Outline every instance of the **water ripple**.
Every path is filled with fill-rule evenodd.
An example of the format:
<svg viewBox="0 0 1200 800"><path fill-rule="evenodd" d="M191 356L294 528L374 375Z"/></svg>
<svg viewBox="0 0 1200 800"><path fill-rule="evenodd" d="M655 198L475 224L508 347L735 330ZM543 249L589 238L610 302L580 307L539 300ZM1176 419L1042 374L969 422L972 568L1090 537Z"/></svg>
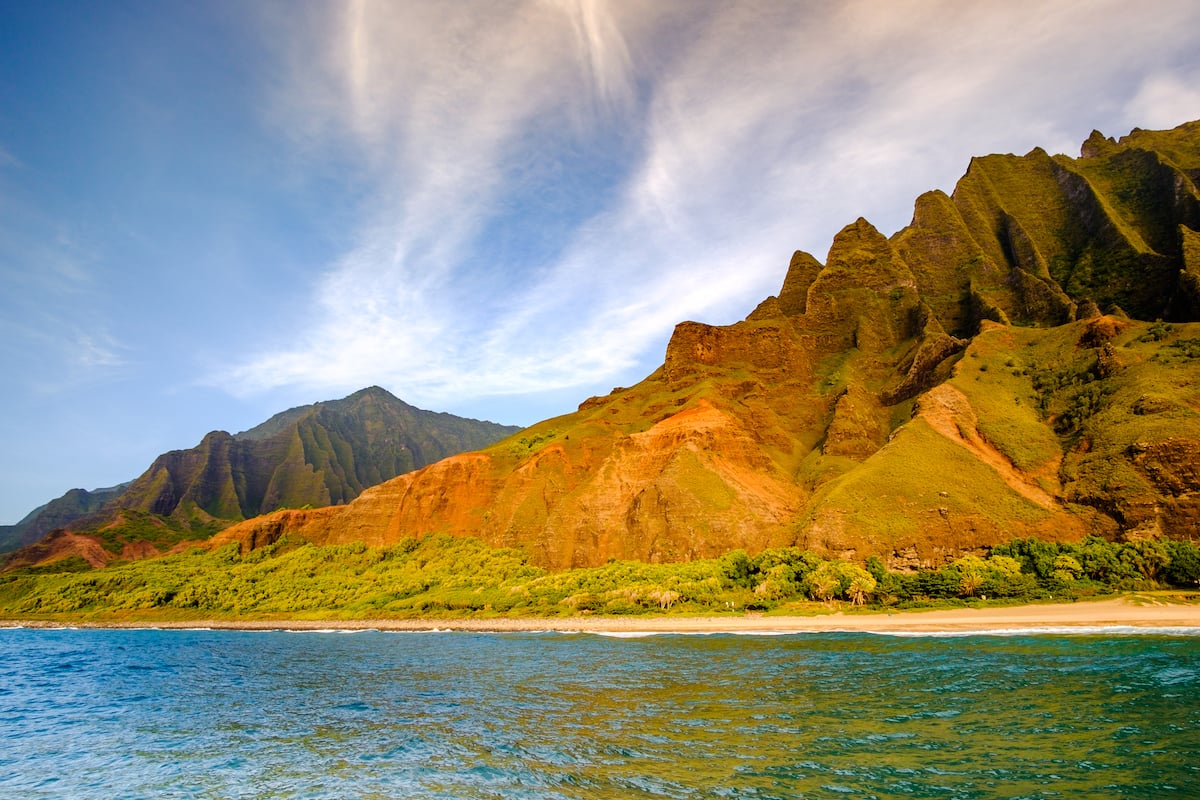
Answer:
<svg viewBox="0 0 1200 800"><path fill-rule="evenodd" d="M0 630L0 797L321 798L763 798L858 796L880 798L1080 797L1152 798L1200 795L1200 639L1174 636L1099 636L883 637L859 634L618 638L574 635L398 634L365 631L354 636L221 631L57 631Z"/></svg>

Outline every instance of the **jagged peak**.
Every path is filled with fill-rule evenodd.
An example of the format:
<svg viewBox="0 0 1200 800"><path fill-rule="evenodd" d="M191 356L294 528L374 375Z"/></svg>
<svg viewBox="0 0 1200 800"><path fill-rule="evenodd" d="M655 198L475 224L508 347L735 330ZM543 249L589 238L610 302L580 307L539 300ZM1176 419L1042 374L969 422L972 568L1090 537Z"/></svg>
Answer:
<svg viewBox="0 0 1200 800"><path fill-rule="evenodd" d="M1083 142L1080 153L1082 158L1091 158L1103 156L1110 152L1113 148L1117 147L1117 143L1112 137L1106 137L1098 130L1093 130L1088 139Z"/></svg>
<svg viewBox="0 0 1200 800"><path fill-rule="evenodd" d="M792 256L778 299L779 306L783 313L790 316L805 313L808 290L824 267L813 255L798 249Z"/></svg>
<svg viewBox="0 0 1200 800"><path fill-rule="evenodd" d="M342 399L348 401L370 397L376 397L399 401L399 398L387 390L377 385L373 385L354 392Z"/></svg>
<svg viewBox="0 0 1200 800"><path fill-rule="evenodd" d="M785 315L777 297L772 295L761 302L746 318L749 321L758 321L772 319Z"/></svg>
<svg viewBox="0 0 1200 800"><path fill-rule="evenodd" d="M823 280L839 273L850 275L852 282L863 288L878 288L900 284L915 287L915 281L908 267L899 257L889 239L864 218L860 217L854 222L844 227L835 237L831 246L824 269L812 288L819 289Z"/></svg>
<svg viewBox="0 0 1200 800"><path fill-rule="evenodd" d="M981 179L987 181L997 174L1003 174L1014 167L1031 166L1050 166L1056 159L1041 147L1035 147L1023 156L1010 153L996 153L983 156L975 156L971 158L967 170L956 186L955 195L957 195L959 186L970 184Z"/></svg>
<svg viewBox="0 0 1200 800"><path fill-rule="evenodd" d="M890 248L888 241L872 224L863 217L859 217L855 222L848 224L836 234L832 242L826 261L825 271L840 270L848 268L852 269L877 260Z"/></svg>
<svg viewBox="0 0 1200 800"><path fill-rule="evenodd" d="M958 211L954 206L952 198L945 192L939 189L934 189L920 194L914 203L913 217L908 229L927 226L935 219L941 218L949 214L958 216ZM898 238L905 230L901 230L896 233L893 239Z"/></svg>
<svg viewBox="0 0 1200 800"><path fill-rule="evenodd" d="M354 392L338 400L326 401L315 404L316 407L329 409L339 412L347 412L360 408L364 403L381 404L395 406L411 411L419 410L377 385L373 385Z"/></svg>
<svg viewBox="0 0 1200 800"><path fill-rule="evenodd" d="M853 222L845 226L835 237L834 241L836 242L838 238L851 237L862 239L880 239L884 238L877 228L865 218L860 216Z"/></svg>
<svg viewBox="0 0 1200 800"><path fill-rule="evenodd" d="M233 438L231 434L227 431L218 429L209 432L201 439L201 446L219 441L224 441Z"/></svg>

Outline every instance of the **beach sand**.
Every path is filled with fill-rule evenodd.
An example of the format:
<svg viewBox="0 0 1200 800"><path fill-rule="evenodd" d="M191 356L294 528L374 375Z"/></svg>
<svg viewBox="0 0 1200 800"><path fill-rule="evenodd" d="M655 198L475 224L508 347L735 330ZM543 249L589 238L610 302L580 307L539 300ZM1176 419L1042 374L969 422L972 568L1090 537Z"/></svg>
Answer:
<svg viewBox="0 0 1200 800"><path fill-rule="evenodd" d="M414 631L447 630L491 632L548 631L612 633L617 634L666 633L790 633L843 631L890 633L962 633L988 631L1084 631L1091 628L1200 628L1200 604L1140 604L1122 598L1102 601L922 611L832 613L812 616L732 615L701 617L660 616L632 617L514 618L467 619L263 620L120 621L116 622L5 620L0 625L29 627L176 628L201 628L255 630L363 630Z"/></svg>

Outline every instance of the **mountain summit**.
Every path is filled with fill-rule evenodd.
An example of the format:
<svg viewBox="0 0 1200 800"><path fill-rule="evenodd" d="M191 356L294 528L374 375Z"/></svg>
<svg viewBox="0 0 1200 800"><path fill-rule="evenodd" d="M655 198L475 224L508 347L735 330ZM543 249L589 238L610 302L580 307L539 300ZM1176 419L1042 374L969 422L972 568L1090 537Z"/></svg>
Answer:
<svg viewBox="0 0 1200 800"><path fill-rule="evenodd" d="M255 546L290 532L316 543L359 541L374 545L432 533L478 536L491 544L523 548L540 565L561 568L600 564L611 558L666 562L714 556L732 549L795 545L842 557L882 556L894 567L929 565L1018 536L1073 540L1091 532L1115 537L1197 536L1200 517L1200 290L1200 122L1167 132L1136 131L1118 141L1093 133L1076 159L1035 150L1025 156L997 155L974 159L952 195L934 191L918 198L912 223L889 239L861 218L837 234L824 263L801 251L792 256L779 296L768 298L741 323L720 327L685 321L675 329L662 367L635 386L585 401L576 413L546 421L496 446L450 458L369 489L345 506L247 520L215 538Z"/></svg>

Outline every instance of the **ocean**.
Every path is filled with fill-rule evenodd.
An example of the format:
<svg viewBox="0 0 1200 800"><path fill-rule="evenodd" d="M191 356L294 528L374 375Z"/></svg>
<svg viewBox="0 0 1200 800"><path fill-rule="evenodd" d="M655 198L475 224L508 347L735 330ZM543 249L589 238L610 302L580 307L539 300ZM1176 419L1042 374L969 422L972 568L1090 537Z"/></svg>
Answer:
<svg viewBox="0 0 1200 800"><path fill-rule="evenodd" d="M1193 632L894 636L851 634L613 636L552 633L251 632L220 630L2 630L0 638L0 798L1086 798L1200 798L1200 636Z"/></svg>

